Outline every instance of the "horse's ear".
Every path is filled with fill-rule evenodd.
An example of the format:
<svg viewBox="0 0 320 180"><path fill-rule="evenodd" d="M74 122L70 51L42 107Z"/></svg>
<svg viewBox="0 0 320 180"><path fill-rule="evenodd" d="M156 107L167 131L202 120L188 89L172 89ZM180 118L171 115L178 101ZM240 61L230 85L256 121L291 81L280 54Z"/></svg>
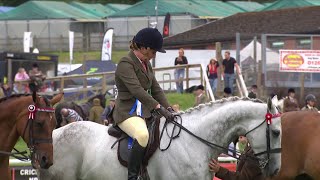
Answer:
<svg viewBox="0 0 320 180"><path fill-rule="evenodd" d="M54 96L50 101L51 106L53 106L60 101L62 101L60 100L64 97L64 93L62 93L64 92L60 93Z"/></svg>

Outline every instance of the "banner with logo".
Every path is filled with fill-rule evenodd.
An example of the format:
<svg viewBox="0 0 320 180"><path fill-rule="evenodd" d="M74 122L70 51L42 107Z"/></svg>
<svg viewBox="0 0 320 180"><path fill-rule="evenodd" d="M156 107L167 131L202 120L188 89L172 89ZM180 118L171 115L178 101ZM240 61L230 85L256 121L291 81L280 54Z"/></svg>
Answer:
<svg viewBox="0 0 320 180"><path fill-rule="evenodd" d="M280 56L279 71L282 72L310 72L308 73L320 72L320 50L280 50L279 52Z"/></svg>
<svg viewBox="0 0 320 180"><path fill-rule="evenodd" d="M111 28L107 30L104 36L102 47L102 49L101 60L104 61L111 60L112 46L113 30L113 28Z"/></svg>
<svg viewBox="0 0 320 180"><path fill-rule="evenodd" d="M74 32L73 31L69 31L69 49L70 61L70 65L73 60L73 54L74 40Z"/></svg>
<svg viewBox="0 0 320 180"><path fill-rule="evenodd" d="M24 32L24 42L23 40L24 48L24 52L26 53L30 53L30 47L32 47L31 34L33 32Z"/></svg>

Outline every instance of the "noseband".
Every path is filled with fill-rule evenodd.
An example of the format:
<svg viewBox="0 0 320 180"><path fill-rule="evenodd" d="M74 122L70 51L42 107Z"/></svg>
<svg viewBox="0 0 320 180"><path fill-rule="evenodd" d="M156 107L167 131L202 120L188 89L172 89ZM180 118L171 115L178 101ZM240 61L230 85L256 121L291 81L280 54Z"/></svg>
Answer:
<svg viewBox="0 0 320 180"><path fill-rule="evenodd" d="M265 168L269 162L270 158L270 154L279 153L281 153L281 148L277 148L271 149L270 136L270 126L272 123L272 119L275 118L279 117L282 115L280 114L271 114L268 110L268 112L265 117L265 120L257 126L251 130L247 132L244 136L245 136L257 129L265 123L267 124L266 131L266 151L264 151L259 153L253 154L257 157L260 156L264 154L267 154L267 158L265 159L258 158L259 162L260 168Z"/></svg>
<svg viewBox="0 0 320 180"><path fill-rule="evenodd" d="M35 150L35 145L39 144L48 143L52 143L52 137L48 138L49 139L35 138L34 135L33 126L36 114L38 112L54 113L55 111L55 109L51 107L47 107L43 108L36 107L36 105L32 104L33 105L29 105L28 108L29 113L28 120L23 132L23 136L24 136L27 128L29 127L29 143L27 144L31 154L31 158L30 159L36 155ZM47 106L49 106L48 100L44 98L45 101ZM50 120L53 118L52 114L50 114Z"/></svg>

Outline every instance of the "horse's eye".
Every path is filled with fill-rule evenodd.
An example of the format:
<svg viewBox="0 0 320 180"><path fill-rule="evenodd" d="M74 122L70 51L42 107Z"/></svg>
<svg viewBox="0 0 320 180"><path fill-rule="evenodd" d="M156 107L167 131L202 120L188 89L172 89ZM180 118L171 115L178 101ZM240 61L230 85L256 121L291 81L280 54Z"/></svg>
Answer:
<svg viewBox="0 0 320 180"><path fill-rule="evenodd" d="M274 137L279 137L280 134L280 130L272 130L272 133Z"/></svg>

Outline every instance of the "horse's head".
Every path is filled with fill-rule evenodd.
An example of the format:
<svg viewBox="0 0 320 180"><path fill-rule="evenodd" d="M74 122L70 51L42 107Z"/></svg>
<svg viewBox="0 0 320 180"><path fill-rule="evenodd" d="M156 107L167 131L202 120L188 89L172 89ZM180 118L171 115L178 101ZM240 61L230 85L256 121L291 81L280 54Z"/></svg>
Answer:
<svg viewBox="0 0 320 180"><path fill-rule="evenodd" d="M24 141L27 143L30 150L32 162L32 166L35 168L49 168L53 163L53 153L52 136L52 132L55 128L56 124L54 113L53 105L61 100L63 94L56 95L53 99L49 100L44 97L38 96L35 91L32 96L33 103L29 105L28 110L28 116L22 116L19 119L20 125L17 125L19 134L23 137Z"/></svg>
<svg viewBox="0 0 320 180"><path fill-rule="evenodd" d="M276 106L271 99L268 99L267 106L268 108L266 116L265 121L258 125L255 129L248 132L247 135L250 140L251 144L256 156L259 160L260 166L265 176L269 176L268 177L276 175L280 168L281 164L281 155L280 151L281 147L281 118L278 110Z"/></svg>

